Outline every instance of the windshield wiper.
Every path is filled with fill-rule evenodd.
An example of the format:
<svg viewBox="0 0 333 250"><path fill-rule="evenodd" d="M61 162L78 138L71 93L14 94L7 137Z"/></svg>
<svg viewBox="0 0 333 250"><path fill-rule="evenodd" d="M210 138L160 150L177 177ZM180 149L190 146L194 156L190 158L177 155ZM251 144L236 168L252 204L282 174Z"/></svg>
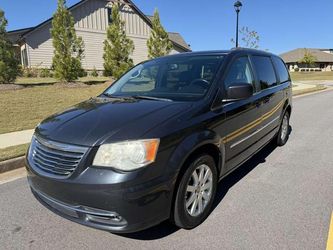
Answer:
<svg viewBox="0 0 333 250"><path fill-rule="evenodd" d="M145 96L135 95L136 96L132 96L132 98L139 99L147 100L162 101L172 102L172 100L171 99L163 98L153 97L149 96Z"/></svg>
<svg viewBox="0 0 333 250"><path fill-rule="evenodd" d="M124 100L131 100L135 99L135 98L128 96L118 96L106 93L103 93L103 95L109 98L119 99Z"/></svg>

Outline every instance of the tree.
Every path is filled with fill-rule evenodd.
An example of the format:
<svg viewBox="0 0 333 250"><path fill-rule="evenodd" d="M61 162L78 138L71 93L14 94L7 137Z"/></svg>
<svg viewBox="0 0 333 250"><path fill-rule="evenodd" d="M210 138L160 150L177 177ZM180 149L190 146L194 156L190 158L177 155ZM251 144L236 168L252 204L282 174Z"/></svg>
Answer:
<svg viewBox="0 0 333 250"><path fill-rule="evenodd" d="M103 54L104 62L104 74L107 76L113 76L116 80L124 73L132 67L133 67L133 61L130 57L134 50L134 45L133 41L126 36L125 27L125 23L121 19L118 3L114 3L112 9L111 17L112 21L107 30L107 38L104 42L104 56Z"/></svg>
<svg viewBox="0 0 333 250"><path fill-rule="evenodd" d="M169 54L173 47L172 43L170 42L168 34L165 30L161 24L160 19L159 13L157 9L155 9L154 16L152 22L152 27L151 34L147 42L148 50L148 55L149 59L151 59L167 55Z"/></svg>
<svg viewBox="0 0 333 250"><path fill-rule="evenodd" d="M19 73L19 63L17 59L16 58L13 45L10 41L7 36L6 28L8 23L5 17L4 11L0 8L0 84L6 84L13 83Z"/></svg>
<svg viewBox="0 0 333 250"><path fill-rule="evenodd" d="M258 33L254 30L250 30L249 27L242 27L240 31L239 31L241 39L241 47L248 48L258 49L259 47L260 37ZM235 40L231 38L231 42L235 44Z"/></svg>
<svg viewBox="0 0 333 250"><path fill-rule="evenodd" d="M304 64L308 67L306 68L308 68L314 65L317 59L314 55L313 55L306 49L304 49L304 57L298 62Z"/></svg>
<svg viewBox="0 0 333 250"><path fill-rule="evenodd" d="M51 34L53 41L54 53L53 62L53 66L55 73L56 78L63 81L70 82L77 79L84 71L82 68L81 60L82 60L84 53L84 43L81 37L77 37L74 27L74 19L70 12L66 6L66 0L58 0L58 5L57 10L53 16Z"/></svg>

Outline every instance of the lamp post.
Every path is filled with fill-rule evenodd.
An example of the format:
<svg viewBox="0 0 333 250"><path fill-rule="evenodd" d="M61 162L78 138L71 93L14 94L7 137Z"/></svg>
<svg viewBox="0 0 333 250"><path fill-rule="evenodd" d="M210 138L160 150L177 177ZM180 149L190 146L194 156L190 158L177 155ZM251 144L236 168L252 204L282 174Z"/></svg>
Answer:
<svg viewBox="0 0 333 250"><path fill-rule="evenodd" d="M239 26L238 28L239 24L239 14L242 7L243 6L241 2L240 1L236 1L238 2L235 2L234 7L237 15L236 30L236 48L238 48L238 42Z"/></svg>

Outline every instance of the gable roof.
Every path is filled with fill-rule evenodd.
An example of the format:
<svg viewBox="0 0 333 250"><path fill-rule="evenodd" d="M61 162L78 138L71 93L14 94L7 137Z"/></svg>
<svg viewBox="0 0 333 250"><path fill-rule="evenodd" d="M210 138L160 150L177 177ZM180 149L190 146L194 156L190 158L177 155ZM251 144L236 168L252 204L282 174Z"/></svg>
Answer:
<svg viewBox="0 0 333 250"><path fill-rule="evenodd" d="M306 50L310 53L316 58L316 62L320 63L323 62L328 62L333 63L333 54L321 51L321 49L307 48L299 48L282 54L280 55L283 60L287 63L293 63L298 62L303 59Z"/></svg>
<svg viewBox="0 0 333 250"><path fill-rule="evenodd" d="M22 35L26 33L32 29L34 28L32 27L28 28L21 29L10 31L8 33L8 37L10 41L14 44L16 44L20 39Z"/></svg>
<svg viewBox="0 0 333 250"><path fill-rule="evenodd" d="M22 39L34 31L47 24L48 24L52 21L53 17L52 17L47 20L34 27L25 29L15 30L9 32L7 33L12 34L17 33L17 37L13 35L11 39L17 38L18 39L17 40L13 42L15 43ZM191 51L190 47L185 41L179 33L169 33L169 37L171 41L174 45L179 47L185 51ZM146 16L131 0L116 0L116 1L124 3L132 7L135 12L148 23L149 26L152 27L152 24L150 16ZM89 0L82 0L67 9L71 11Z"/></svg>
<svg viewBox="0 0 333 250"><path fill-rule="evenodd" d="M192 51L190 45L186 43L186 42L183 37L182 37L180 33L172 32L168 32L169 38L176 46L179 45L177 46L181 45L183 47L181 48L186 48L187 51Z"/></svg>

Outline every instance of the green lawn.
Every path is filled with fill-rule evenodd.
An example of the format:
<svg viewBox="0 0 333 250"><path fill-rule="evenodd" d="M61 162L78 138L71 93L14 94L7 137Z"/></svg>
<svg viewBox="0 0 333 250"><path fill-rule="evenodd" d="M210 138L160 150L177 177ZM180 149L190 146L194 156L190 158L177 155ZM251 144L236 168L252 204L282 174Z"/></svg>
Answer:
<svg viewBox="0 0 333 250"><path fill-rule="evenodd" d="M103 83L105 84L91 85L87 85L83 87L70 88L63 85L45 86L37 86L30 88L26 88L18 90L14 90L0 91L0 105L1 109L0 116L0 134L34 128L41 120L52 114L63 110L68 107L94 96L98 95L110 85L110 83Z"/></svg>
<svg viewBox="0 0 333 250"><path fill-rule="evenodd" d="M16 81L15 83L17 84L24 85L42 85L53 84L59 82L59 81L54 78L38 78L40 77L35 78L19 77ZM89 77L83 77L78 79L77 82L88 83L86 84L93 83L103 83L110 80L110 78L106 77L91 77L87 76Z"/></svg>
<svg viewBox="0 0 333 250"><path fill-rule="evenodd" d="M293 81L303 81L322 80L333 80L333 71L329 72L291 72L291 77Z"/></svg>
<svg viewBox="0 0 333 250"><path fill-rule="evenodd" d="M0 162L3 161L11 159L22 156L24 156L27 151L29 144L26 144L22 145L5 148L6 149L0 149Z"/></svg>

